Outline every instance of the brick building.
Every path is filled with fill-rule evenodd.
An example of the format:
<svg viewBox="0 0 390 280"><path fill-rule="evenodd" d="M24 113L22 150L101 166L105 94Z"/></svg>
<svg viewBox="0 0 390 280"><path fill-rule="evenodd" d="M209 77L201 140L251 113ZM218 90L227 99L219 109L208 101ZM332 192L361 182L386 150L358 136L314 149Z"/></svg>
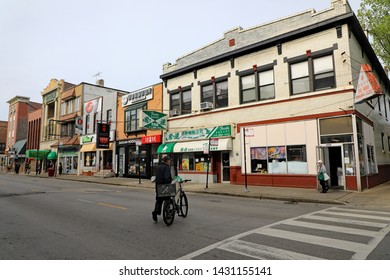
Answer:
<svg viewBox="0 0 390 280"><path fill-rule="evenodd" d="M6 121L0 121L0 172L4 170L4 168L6 161L6 157L5 153L6 147L7 134L7 130L8 122Z"/></svg>
<svg viewBox="0 0 390 280"><path fill-rule="evenodd" d="M41 108L41 103L31 102L29 97L16 96L8 101L9 107L7 135L6 153L7 157L7 164L11 165L15 162L18 162L22 165L25 159L26 145L28 134L28 114Z"/></svg>

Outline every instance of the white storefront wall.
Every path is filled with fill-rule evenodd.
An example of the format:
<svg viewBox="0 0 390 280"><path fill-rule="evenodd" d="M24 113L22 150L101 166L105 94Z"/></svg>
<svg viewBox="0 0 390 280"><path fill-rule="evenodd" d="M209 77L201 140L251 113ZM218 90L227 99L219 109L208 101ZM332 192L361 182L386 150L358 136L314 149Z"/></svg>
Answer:
<svg viewBox="0 0 390 280"><path fill-rule="evenodd" d="M268 148L272 147L305 146L306 150L306 162L283 162L279 163L273 162L268 162L268 167L262 166L262 168L268 169L267 173L274 173L285 174L289 173L294 174L316 174L316 158L317 134L317 124L316 120L310 120L306 121L302 121L274 124L255 126L245 127L253 130L253 136L247 136L245 140L246 146L246 161L247 173L251 173L251 148L265 148L268 154ZM242 130L239 138L235 138L243 143L240 148L241 160L244 163L244 142ZM244 166L246 165L242 164L242 173L245 173Z"/></svg>

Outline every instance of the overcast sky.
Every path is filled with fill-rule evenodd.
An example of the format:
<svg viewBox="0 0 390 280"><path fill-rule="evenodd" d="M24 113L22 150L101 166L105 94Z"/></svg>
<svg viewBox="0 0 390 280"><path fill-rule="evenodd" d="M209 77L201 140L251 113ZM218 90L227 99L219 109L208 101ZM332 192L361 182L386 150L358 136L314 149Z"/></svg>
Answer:
<svg viewBox="0 0 390 280"><path fill-rule="evenodd" d="M110 0L0 0L0 120L7 120L8 108L7 101L17 95L26 96L32 101L42 103L41 92L48 84L52 78L61 79L76 84L83 82L96 83L96 74L101 73L99 77L105 80L105 86L126 91L134 91L161 82L159 77L162 73L162 65L167 62L175 63L176 59L192 51L223 37L223 33L240 25L245 29L251 27L313 8L318 11L331 7L331 0L306 1L300 0L276 0L270 1L248 0L233 1L219 0L199 0L195 1L175 0L146 0L142 1ZM361 0L349 0L350 5L357 14Z"/></svg>

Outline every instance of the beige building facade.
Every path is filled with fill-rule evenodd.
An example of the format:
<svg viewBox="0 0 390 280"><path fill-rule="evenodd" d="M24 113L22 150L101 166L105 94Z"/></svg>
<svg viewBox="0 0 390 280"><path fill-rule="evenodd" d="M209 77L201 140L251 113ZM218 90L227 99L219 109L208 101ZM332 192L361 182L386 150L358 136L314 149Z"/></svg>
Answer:
<svg viewBox="0 0 390 280"><path fill-rule="evenodd" d="M204 47L177 59L176 63L164 65L161 77L164 83L164 111L170 112L167 130L164 134L164 152L172 155L179 175L200 182L220 182L270 186L282 186L306 188L317 188L317 160L324 160L330 176L330 185L335 188L360 191L388 180L390 164L389 80L373 51L347 1L331 1L330 8L322 11L310 10L247 29L237 28L226 32L222 38ZM384 94L360 104L354 103L361 64L370 64Z"/></svg>

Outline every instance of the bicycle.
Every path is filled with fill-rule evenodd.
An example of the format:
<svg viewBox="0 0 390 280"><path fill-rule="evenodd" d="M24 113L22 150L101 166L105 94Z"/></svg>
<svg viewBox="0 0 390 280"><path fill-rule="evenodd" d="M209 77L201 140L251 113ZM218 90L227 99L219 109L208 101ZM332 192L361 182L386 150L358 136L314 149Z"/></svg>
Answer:
<svg viewBox="0 0 390 280"><path fill-rule="evenodd" d="M180 177L176 177L172 184L159 185L158 190L158 195L165 198L163 202L162 209L163 219L166 225L169 226L173 223L176 212L179 217L186 218L188 214L188 199L183 189L183 184L192 180L188 179L184 179L184 180ZM180 184L176 192L176 183Z"/></svg>

